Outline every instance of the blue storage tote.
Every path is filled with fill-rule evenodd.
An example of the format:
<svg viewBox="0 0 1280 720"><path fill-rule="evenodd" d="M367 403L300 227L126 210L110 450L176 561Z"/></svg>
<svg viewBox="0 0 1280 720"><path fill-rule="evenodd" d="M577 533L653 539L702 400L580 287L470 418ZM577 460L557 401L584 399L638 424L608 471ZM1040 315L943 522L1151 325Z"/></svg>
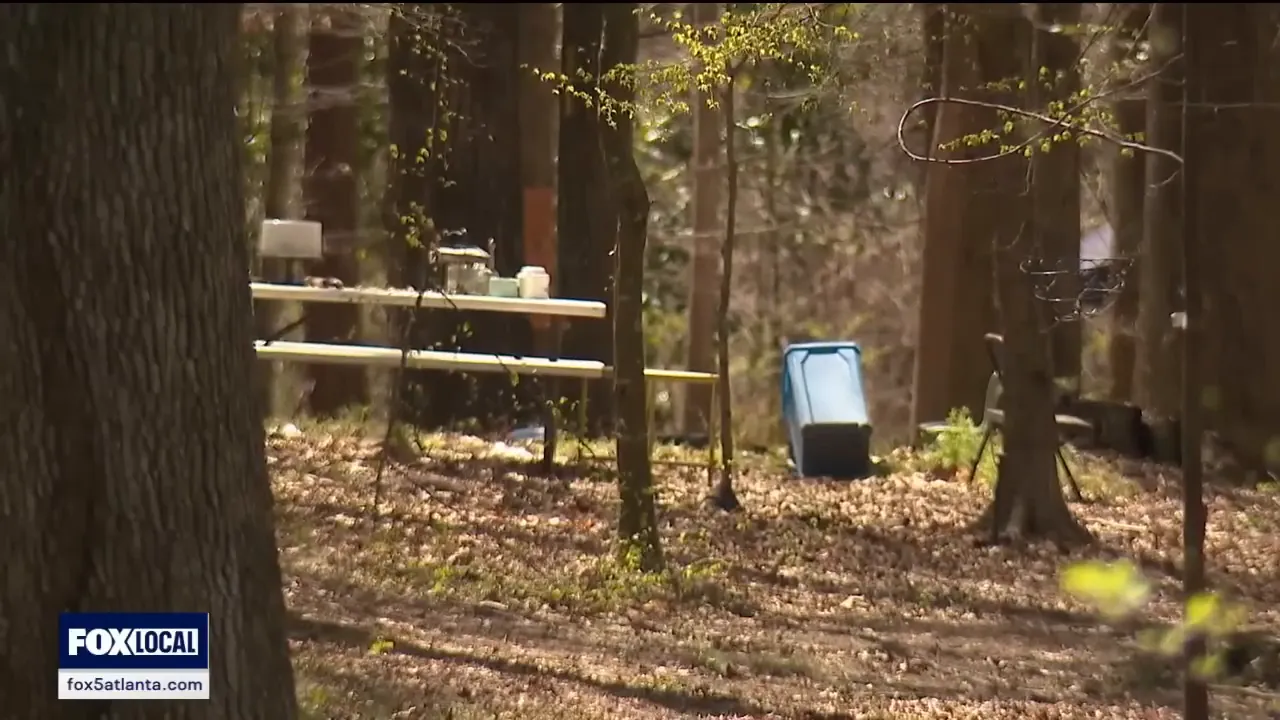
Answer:
<svg viewBox="0 0 1280 720"><path fill-rule="evenodd" d="M850 478L865 477L871 473L870 450L871 427L862 380L860 347L855 343L847 342L815 342L789 345L784 352L782 374L782 400L783 418L795 467L799 475Z"/></svg>

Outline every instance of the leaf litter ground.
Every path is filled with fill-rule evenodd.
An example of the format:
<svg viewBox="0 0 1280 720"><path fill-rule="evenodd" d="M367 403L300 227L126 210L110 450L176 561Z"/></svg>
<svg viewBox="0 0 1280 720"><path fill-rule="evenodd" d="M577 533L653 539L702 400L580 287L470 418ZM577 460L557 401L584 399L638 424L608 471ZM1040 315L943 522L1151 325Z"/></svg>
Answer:
<svg viewBox="0 0 1280 720"><path fill-rule="evenodd" d="M427 457L391 466L384 476L380 519L371 513L378 442L319 427L269 438L269 449L300 702L310 718L846 718L1177 718L1177 673L1137 650L1132 627L1108 627L1059 592L1056 577L1064 564L1086 558L1132 557L1146 567L1158 591L1147 620L1172 621L1178 614L1176 568L1181 514L1174 474L1148 466L1091 460L1084 472L1139 489L1074 509L1100 540L1096 547L1065 554L1052 547L980 548L965 529L987 501L985 488L935 474L910 472L858 482L796 480L766 460L748 461L738 486L746 510L729 516L707 509L705 473L664 469L657 475L670 574L661 577L636 573L610 553L617 494L607 478L540 479L472 437L435 438ZM1214 584L1251 608L1251 624L1271 634L1280 628L1280 584L1274 539L1280 531L1280 495L1234 490L1213 493L1208 544ZM1223 718L1276 717L1278 694L1257 684L1215 688L1214 703Z"/></svg>

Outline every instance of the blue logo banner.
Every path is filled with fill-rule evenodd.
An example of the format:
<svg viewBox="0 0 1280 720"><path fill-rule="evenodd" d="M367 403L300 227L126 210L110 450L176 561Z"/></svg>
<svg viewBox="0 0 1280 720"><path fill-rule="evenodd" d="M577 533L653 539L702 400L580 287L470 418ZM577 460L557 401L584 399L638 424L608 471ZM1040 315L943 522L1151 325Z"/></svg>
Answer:
<svg viewBox="0 0 1280 720"><path fill-rule="evenodd" d="M176 613L62 613L59 620L60 670L130 670L209 669L209 615L205 613Z"/></svg>

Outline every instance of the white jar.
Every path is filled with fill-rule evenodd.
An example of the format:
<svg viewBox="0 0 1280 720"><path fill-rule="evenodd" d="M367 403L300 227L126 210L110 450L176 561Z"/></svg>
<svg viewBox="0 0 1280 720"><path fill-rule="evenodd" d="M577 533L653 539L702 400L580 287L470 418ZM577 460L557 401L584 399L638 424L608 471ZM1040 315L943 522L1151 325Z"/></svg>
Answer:
<svg viewBox="0 0 1280 720"><path fill-rule="evenodd" d="M536 299L549 299L550 277L546 270L539 266L523 266L516 276L519 286L519 294L521 298Z"/></svg>

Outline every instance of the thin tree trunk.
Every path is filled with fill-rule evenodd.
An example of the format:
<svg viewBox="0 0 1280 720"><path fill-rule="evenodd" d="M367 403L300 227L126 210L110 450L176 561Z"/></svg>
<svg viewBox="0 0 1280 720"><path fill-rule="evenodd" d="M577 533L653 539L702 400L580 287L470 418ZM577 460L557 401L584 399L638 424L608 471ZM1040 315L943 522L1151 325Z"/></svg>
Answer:
<svg viewBox="0 0 1280 720"><path fill-rule="evenodd" d="M726 187L726 213L724 237L721 250L721 274L719 286L719 303L717 315L717 361L719 372L718 387L721 439L721 467L720 478L712 501L723 510L736 510L741 506L733 487L734 471L734 442L729 343L736 219L739 174L734 137L735 123L734 108L736 70L730 70L728 82L721 92L725 137L725 159L727 168Z"/></svg>
<svg viewBox="0 0 1280 720"><path fill-rule="evenodd" d="M645 251L650 200L634 157L633 119L629 114L615 113L612 123L602 128L603 151L617 203L618 242L615 254L614 336L614 389L618 411L617 448L620 499L619 536L627 548L636 552L642 569L658 570L663 564L649 451L643 316L643 284ZM638 20L635 3L619 3L606 6L602 66L607 70L635 62L638 49ZM632 102L635 91L619 81L606 83L609 97L620 102Z"/></svg>
<svg viewBox="0 0 1280 720"><path fill-rule="evenodd" d="M693 248L688 280L688 325L686 353L686 368L696 372L713 372L715 365L716 306L721 260L718 247L721 203L721 129L717 109L708 103L715 102L715 93L694 89L691 96L694 150L690 164L693 178L692 210ZM707 433L712 412L710 387L690 384L686 387L683 413L683 431L690 435ZM717 24L720 13L720 3L689 3L692 25L699 27Z"/></svg>
<svg viewBox="0 0 1280 720"><path fill-rule="evenodd" d="M1181 240L1186 319L1181 382L1181 454L1183 481L1183 588L1185 600L1205 589L1205 540L1208 512L1204 500L1202 450L1205 410L1204 354L1200 352L1201 344L1213 336L1206 331L1205 292L1212 288L1220 303L1231 290L1205 282L1204 264L1209 246L1216 252L1225 252L1227 244L1218 242L1217 226L1207 234L1203 220L1229 225L1231 219L1221 217L1214 206L1226 199L1214 194L1224 190L1218 185L1235 185L1236 172L1249 162L1245 155L1258 147L1247 134L1216 135L1224 130L1243 130L1217 126L1218 113L1203 106L1216 100L1257 100L1251 77L1240 80L1215 77L1227 68L1218 63L1227 58L1232 73L1256 69L1247 64L1238 64L1244 58L1234 57L1231 49L1218 56L1223 46L1249 41L1250 21L1259 21L1243 6L1232 7L1235 12L1221 12L1229 6L1205 7L1183 3L1181 45L1186 61L1181 107L1185 131L1182 148L1184 167L1193 169L1184 179L1181 202L1185 212ZM1210 720L1208 685L1191 670L1206 650L1203 638L1195 638L1184 647L1183 720ZM1216 96L1224 87L1236 89L1241 96L1230 98ZM1244 242L1268 242L1261 237L1230 234ZM1226 163L1212 157L1223 144L1227 146ZM1211 137L1219 140L1211 154L1204 151L1205 144ZM1268 193L1260 198L1269 212L1275 199ZM1274 153L1261 159L1274 162ZM1211 237L1215 242L1211 247L1204 240Z"/></svg>
<svg viewBox="0 0 1280 720"><path fill-rule="evenodd" d="M359 221L359 200L356 170L359 157L359 121L354 94L359 81L359 59L363 49L360 19L351 8L330 5L312 24L307 62L310 120L306 134L306 161L308 173L304 181L307 218L323 223L325 258L312 263L309 274L338 280L350 286L360 284L356 242ZM367 373L359 366L313 364L309 369L313 385L309 397L310 410L317 415L332 415L349 406L368 403ZM307 309L306 336L307 342L348 343L357 341L360 326L358 305L343 303L323 304Z"/></svg>
<svg viewBox="0 0 1280 720"><path fill-rule="evenodd" d="M304 93L302 83L306 53L306 25L309 14L306 3L283 3L276 11L273 36L272 103L270 123L270 142L264 203L266 217L272 219L295 219L301 216L301 180L303 172ZM280 409L277 400L281 395L282 385L297 385L298 375L279 362L261 361L257 365L259 387L264 415L274 415ZM285 307L279 302L256 302L255 311L259 337L269 337L284 324ZM262 258L262 277L269 282L289 281L294 261L278 258Z"/></svg>
<svg viewBox="0 0 1280 720"><path fill-rule="evenodd" d="M209 718L290 720L296 713L261 421L252 387L255 363L244 229L241 134L235 115L241 5L106 3L78 6L12 3L0 7L0 234L0 396L0 545L5 549L5 583L0 592L0 718ZM60 703L56 686L59 611L207 611L214 619L211 702Z"/></svg>

